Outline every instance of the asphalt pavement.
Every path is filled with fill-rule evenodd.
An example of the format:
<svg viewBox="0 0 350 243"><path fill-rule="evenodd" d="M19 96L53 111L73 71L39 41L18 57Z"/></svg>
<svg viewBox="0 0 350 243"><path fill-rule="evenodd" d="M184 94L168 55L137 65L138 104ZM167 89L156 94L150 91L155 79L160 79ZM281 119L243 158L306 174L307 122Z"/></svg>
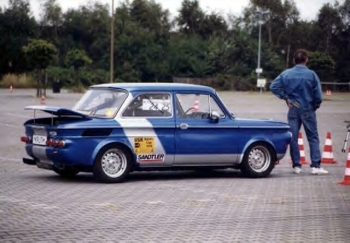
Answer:
<svg viewBox="0 0 350 243"><path fill-rule="evenodd" d="M239 171L191 172L145 172L132 174L124 184L102 184L95 181L90 173L82 173L72 180L62 179L53 172L22 164L22 157L26 155L19 137L24 133L23 122L33 116L32 112L22 110L27 105L40 105L40 100L34 97L35 91L14 89L12 93L0 89L0 242L207 242L350 242L350 186L337 185L344 177L347 153L341 152L346 132L344 120L350 120L350 94L334 93L330 96L326 96L322 106L317 113L322 152L327 132L331 132L334 157L337 163L323 166L331 173L328 175L316 176L309 174L309 167L304 165L304 172L299 175L292 174L289 154L280 162L269 178L259 179L248 179L243 177ZM232 112L238 117L275 119L286 121L286 105L268 92L218 92L222 99ZM82 95L65 92L54 94L49 90L46 105L72 107ZM305 151L309 162L309 148L303 129Z"/></svg>

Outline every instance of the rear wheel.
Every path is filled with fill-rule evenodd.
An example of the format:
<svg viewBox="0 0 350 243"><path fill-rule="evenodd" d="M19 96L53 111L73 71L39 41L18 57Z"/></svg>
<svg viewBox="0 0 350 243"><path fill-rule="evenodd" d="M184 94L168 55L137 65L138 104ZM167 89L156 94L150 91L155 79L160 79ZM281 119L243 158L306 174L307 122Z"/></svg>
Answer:
<svg viewBox="0 0 350 243"><path fill-rule="evenodd" d="M241 166L241 170L243 174L249 177L256 178L266 177L270 174L274 167L275 163L274 156L272 150L268 144L264 143L257 143L252 145L246 150Z"/></svg>
<svg viewBox="0 0 350 243"><path fill-rule="evenodd" d="M131 168L132 162L132 158L130 154L126 149L122 147L117 145L112 145L114 146L109 146L103 149L96 158L93 168L93 173L97 180L108 183L115 183L122 182L129 173Z"/></svg>
<svg viewBox="0 0 350 243"><path fill-rule="evenodd" d="M80 172L74 169L69 168L61 169L55 168L52 170L61 176L61 177L66 178L73 178Z"/></svg>

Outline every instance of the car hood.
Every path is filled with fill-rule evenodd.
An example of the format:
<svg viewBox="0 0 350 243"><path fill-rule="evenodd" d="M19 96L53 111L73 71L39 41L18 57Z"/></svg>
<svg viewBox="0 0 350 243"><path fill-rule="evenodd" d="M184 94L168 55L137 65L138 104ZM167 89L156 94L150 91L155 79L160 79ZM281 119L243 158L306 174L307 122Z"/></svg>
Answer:
<svg viewBox="0 0 350 243"><path fill-rule="evenodd" d="M289 124L285 122L280 121L271 119L256 119L238 118L234 118L235 120L239 122L240 126L247 126L252 127L250 126L265 127L274 127L285 128L289 128Z"/></svg>
<svg viewBox="0 0 350 243"><path fill-rule="evenodd" d="M60 107L48 106L28 106L23 109L28 110L37 110L52 114L52 115L59 116L72 116L82 118L84 119L91 118L90 116L74 111L73 110Z"/></svg>

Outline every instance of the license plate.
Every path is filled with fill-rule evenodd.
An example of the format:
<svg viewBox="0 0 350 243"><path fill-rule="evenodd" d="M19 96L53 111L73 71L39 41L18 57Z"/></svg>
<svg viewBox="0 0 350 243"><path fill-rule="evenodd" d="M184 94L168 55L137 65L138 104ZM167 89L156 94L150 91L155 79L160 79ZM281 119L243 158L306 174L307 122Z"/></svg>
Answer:
<svg viewBox="0 0 350 243"><path fill-rule="evenodd" d="M38 135L33 135L33 144L40 145L46 145L47 139L47 137L46 136Z"/></svg>

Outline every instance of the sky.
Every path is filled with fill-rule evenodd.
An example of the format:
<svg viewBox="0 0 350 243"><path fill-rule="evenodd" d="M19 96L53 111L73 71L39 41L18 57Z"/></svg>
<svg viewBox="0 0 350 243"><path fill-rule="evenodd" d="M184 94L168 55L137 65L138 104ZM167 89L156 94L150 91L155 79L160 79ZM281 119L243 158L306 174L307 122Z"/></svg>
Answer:
<svg viewBox="0 0 350 243"><path fill-rule="evenodd" d="M232 14L239 15L242 11L244 7L248 6L250 0L199 0L201 8L205 11L209 12L214 11L225 15L230 13ZM300 12L301 19L310 20L315 19L320 8L324 3L329 3L333 4L336 0L295 0L297 6ZM182 0L154 0L157 2L162 4L163 8L168 9L173 16L177 15L177 13L181 5ZM69 8L76 8L84 4L90 0L57 0L61 6L64 12ZM40 5L46 0L29 0L33 13L37 18L40 14ZM98 2L110 4L113 0L93 0ZM8 0L0 0L0 6L6 6ZM115 5L118 6L121 1L119 0L114 0ZM343 0L338 1L340 2L343 3Z"/></svg>

